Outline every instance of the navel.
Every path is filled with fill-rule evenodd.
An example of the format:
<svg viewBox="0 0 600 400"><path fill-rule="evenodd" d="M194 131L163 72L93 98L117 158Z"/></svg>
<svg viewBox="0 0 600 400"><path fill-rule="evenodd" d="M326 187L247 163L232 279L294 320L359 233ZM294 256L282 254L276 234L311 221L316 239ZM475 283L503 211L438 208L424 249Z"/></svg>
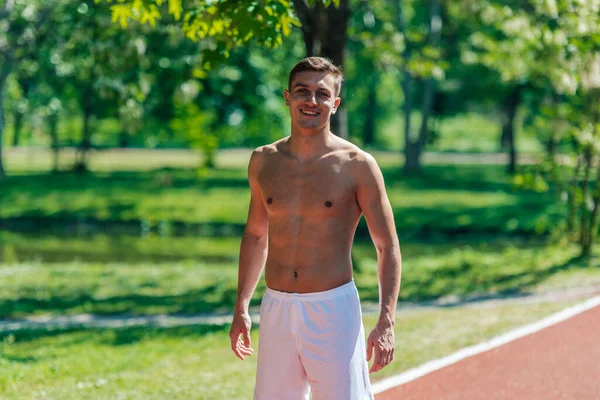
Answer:
<svg viewBox="0 0 600 400"><path fill-rule="evenodd" d="M293 274L295 279L297 279L298 275L297 271L294 271Z"/></svg>
<svg viewBox="0 0 600 400"><path fill-rule="evenodd" d="M271 197L270 196L267 200L268 205L269 204L272 204L273 202L273 198Z"/></svg>
<svg viewBox="0 0 600 400"><path fill-rule="evenodd" d="M330 201L326 201L325 204L326 207L331 208L332 206L332 202Z"/></svg>

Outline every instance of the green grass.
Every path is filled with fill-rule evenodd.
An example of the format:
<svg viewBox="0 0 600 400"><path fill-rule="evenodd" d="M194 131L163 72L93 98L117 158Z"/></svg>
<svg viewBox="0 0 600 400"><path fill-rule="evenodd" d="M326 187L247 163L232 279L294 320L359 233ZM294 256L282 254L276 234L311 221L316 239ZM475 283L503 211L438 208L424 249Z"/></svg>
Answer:
<svg viewBox="0 0 600 400"><path fill-rule="evenodd" d="M243 173L233 170L221 170L217 172L209 172L206 178L199 180L194 170L136 173L102 173L79 176L75 174L60 174L50 178L44 175L18 176L9 177L1 182L0 208L0 218L27 218L65 220L90 219L99 221L136 222L147 221L152 224L162 220L186 223L196 223L216 221L224 223L243 223L248 205L249 193Z"/></svg>
<svg viewBox="0 0 600 400"><path fill-rule="evenodd" d="M0 397L13 400L44 398L59 400L100 399L186 399L251 399L256 365L256 356L241 362L229 350L228 326L192 326L162 329L152 328L107 329L101 330L84 329L65 331L23 331L0 336ZM539 319L568 305L565 301L543 304L517 304L409 311L400 312L397 317L396 334L397 349L393 363L371 377L373 381L410 368L432 359L447 355L465 346L472 345L522 325ZM365 328L367 332L373 327L374 317L365 317ZM253 329L252 344L257 345L257 331Z"/></svg>
<svg viewBox="0 0 600 400"><path fill-rule="evenodd" d="M21 317L34 314L73 314L82 313L117 314L198 313L216 311L232 311L235 302L237 279L237 262L204 262L190 258L186 261L178 261L125 263L115 260L108 262L29 262L0 265L0 315L8 317ZM450 297L468 297L525 294L533 292L600 286L600 262L594 258L591 265L576 260L577 248L573 246L557 246L511 239L498 239L490 242L408 242L402 244L403 268L400 301L424 301ZM376 255L372 243L360 241L353 248L354 258L360 269L355 278L362 300L370 302L378 302ZM223 258L237 249L238 244L228 239L214 240L215 246L211 257ZM262 278L251 304L258 305L265 286ZM194 242L189 237L186 243L194 249ZM173 238L164 244L176 243L179 238ZM205 239L199 239L200 243L209 244ZM185 248L181 257L186 258ZM157 238L149 238L151 244Z"/></svg>
<svg viewBox="0 0 600 400"><path fill-rule="evenodd" d="M17 317L32 314L63 314L86 313L109 314L122 313L139 314L176 313L196 313L216 311L230 311L235 301L237 280L236 264L174 264L152 265L97 264L73 263L68 265L34 264L17 265L0 267L0 275L2 279L0 286L0 315Z"/></svg>

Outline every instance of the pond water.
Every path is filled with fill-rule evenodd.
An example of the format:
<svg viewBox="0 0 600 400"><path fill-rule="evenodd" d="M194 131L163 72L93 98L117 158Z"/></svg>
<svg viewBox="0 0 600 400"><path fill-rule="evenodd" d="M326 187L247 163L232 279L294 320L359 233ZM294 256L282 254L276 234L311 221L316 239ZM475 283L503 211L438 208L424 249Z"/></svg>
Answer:
<svg viewBox="0 0 600 400"><path fill-rule="evenodd" d="M193 260L214 263L236 261L238 257L240 237L208 237L180 236L174 237L151 235L140 236L121 234L96 233L83 235L74 234L28 233L4 231L0 231L0 263L47 262L74 262L72 261L107 263L154 263Z"/></svg>

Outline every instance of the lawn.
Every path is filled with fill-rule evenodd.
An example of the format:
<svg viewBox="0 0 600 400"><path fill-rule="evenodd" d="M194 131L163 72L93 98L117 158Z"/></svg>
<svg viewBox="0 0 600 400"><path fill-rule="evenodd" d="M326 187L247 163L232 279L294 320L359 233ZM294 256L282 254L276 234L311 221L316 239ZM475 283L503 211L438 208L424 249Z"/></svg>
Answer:
<svg viewBox="0 0 600 400"><path fill-rule="evenodd" d="M96 262L77 259L86 255L85 247L75 249L77 257L70 261L47 262L43 260L0 264L0 315L16 318L34 314L69 314L86 313L109 314L148 314L167 313L190 314L232 310L235 302L237 279L237 266L236 257L239 241L227 238L210 240L205 238L147 238L148 242L141 246L145 239L138 237L137 242L142 252L128 255L138 261L120 260L120 253L112 254L112 261L106 261L110 247L101 248L102 240L92 241L88 246L98 251ZM600 264L595 258L590 265L576 260L577 248L573 246L548 245L524 240L519 241L507 238L483 241L451 242L406 242L401 245L404 260L400 301L424 301L448 298L464 298L506 295L517 295L554 290L600 286ZM358 268L355 278L362 299L367 302L378 302L376 253L371 243L358 240L353 250L355 262ZM265 286L262 279L251 304L258 305ZM154 263L147 259L176 256L180 256L180 261L164 260ZM203 247L209 249L205 261L201 252ZM51 239L42 239L44 244L53 243ZM70 247L68 240L63 246Z"/></svg>
<svg viewBox="0 0 600 400"><path fill-rule="evenodd" d="M242 363L232 355L228 346L227 326L187 326L171 328L83 329L64 331L23 331L12 334L0 334L0 398L15 400L40 398L57 400L102 399L117 399L144 400L168 398L174 400L211 399L220 400L251 399L256 358L252 356ZM396 333L397 348L394 362L377 374L372 375L372 380L377 380L490 338L564 308L570 303L558 301L553 303L486 305L456 308L409 310L397 314ZM370 330L376 317L366 316L365 329ZM257 331L253 329L252 344L257 345Z"/></svg>

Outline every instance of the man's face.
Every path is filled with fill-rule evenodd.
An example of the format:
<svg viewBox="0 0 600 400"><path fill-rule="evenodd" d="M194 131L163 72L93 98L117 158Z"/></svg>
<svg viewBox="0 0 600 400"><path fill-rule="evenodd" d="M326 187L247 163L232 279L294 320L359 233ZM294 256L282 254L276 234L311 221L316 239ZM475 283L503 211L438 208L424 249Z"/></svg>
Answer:
<svg viewBox="0 0 600 400"><path fill-rule="evenodd" d="M293 125L303 130L314 131L319 131L325 128L329 121L331 115L335 113L340 103L340 99L337 95L337 91L334 76L326 72L310 71L304 71L299 73L294 77L289 90L284 90L284 96L287 104L290 109L290 113Z"/></svg>

